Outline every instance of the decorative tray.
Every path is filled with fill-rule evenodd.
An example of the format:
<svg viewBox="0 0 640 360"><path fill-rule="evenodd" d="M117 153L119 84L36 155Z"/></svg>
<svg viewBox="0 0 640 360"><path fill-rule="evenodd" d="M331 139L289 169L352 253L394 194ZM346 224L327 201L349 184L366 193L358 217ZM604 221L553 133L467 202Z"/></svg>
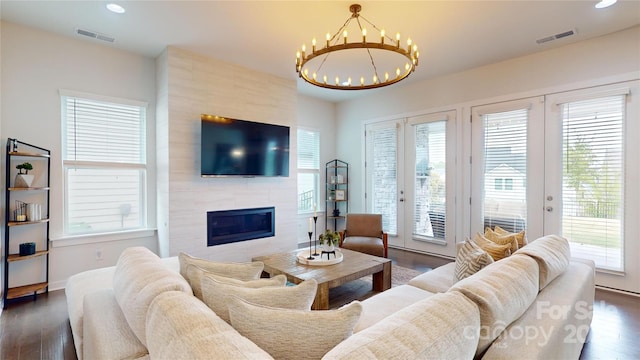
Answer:
<svg viewBox="0 0 640 360"><path fill-rule="evenodd" d="M335 249L335 257L333 253L326 254L328 253L321 254L320 248L317 252L323 256L313 256L312 260L308 259L310 252L308 249L301 251L297 254L297 261L302 264L307 265L320 266L324 266L331 265L339 263L343 261L343 254L339 250Z"/></svg>

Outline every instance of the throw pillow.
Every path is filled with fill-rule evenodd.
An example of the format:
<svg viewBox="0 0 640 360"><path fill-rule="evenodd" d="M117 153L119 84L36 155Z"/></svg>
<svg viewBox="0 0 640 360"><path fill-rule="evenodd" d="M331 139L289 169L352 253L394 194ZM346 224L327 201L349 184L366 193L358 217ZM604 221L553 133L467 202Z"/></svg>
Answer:
<svg viewBox="0 0 640 360"><path fill-rule="evenodd" d="M228 305L232 296L236 296L255 304L281 308L303 310L310 310L316 295L317 289L317 281L314 279L306 280L295 286L248 288L219 281L211 277L205 276L201 280L203 299L204 303L225 321L230 322L229 316Z"/></svg>
<svg viewBox="0 0 640 360"><path fill-rule="evenodd" d="M276 359L320 359L333 348L353 334L353 329L362 312L362 306L358 301L354 301L336 310L316 311L281 309L260 305L252 304L234 296L229 303L229 311L232 326L241 334L249 339Z"/></svg>
<svg viewBox="0 0 640 360"><path fill-rule="evenodd" d="M477 245L485 251L492 257L495 262L509 256L510 254L511 245L501 245L497 244L490 240L486 238L480 233L476 233L476 235L473 240Z"/></svg>
<svg viewBox="0 0 640 360"><path fill-rule="evenodd" d="M516 236L518 243L518 247L521 248L528 244L528 240L527 239L525 230L523 230L517 233L513 233L503 229L497 225L495 225L493 231L500 235L513 234Z"/></svg>
<svg viewBox="0 0 640 360"><path fill-rule="evenodd" d="M203 269L198 266L189 264L187 267L187 277L189 280L193 293L198 299L202 300L202 287L201 282L203 277L206 276L211 277L221 282L245 287L256 288L268 286L284 286L286 283L286 275L278 275L272 278L268 278L245 281L227 277L221 276Z"/></svg>
<svg viewBox="0 0 640 360"><path fill-rule="evenodd" d="M458 281L474 274L487 265L494 262L493 258L485 251L472 241L466 241L459 249L456 256L454 274L455 278L454 281Z"/></svg>
<svg viewBox="0 0 640 360"><path fill-rule="evenodd" d="M510 252L511 254L518 250L519 247L517 239L515 235L510 233L504 234L499 234L495 232L489 228L486 228L484 237L500 245L504 245L506 244L510 245Z"/></svg>
<svg viewBox="0 0 640 360"><path fill-rule="evenodd" d="M259 279L264 268L264 263L260 262L235 263L221 262L215 262L204 259L193 257L182 252L178 256L180 267L180 273L190 284L193 288L193 282L188 278L187 267L189 265L194 265L200 268L218 275L237 279L245 281Z"/></svg>

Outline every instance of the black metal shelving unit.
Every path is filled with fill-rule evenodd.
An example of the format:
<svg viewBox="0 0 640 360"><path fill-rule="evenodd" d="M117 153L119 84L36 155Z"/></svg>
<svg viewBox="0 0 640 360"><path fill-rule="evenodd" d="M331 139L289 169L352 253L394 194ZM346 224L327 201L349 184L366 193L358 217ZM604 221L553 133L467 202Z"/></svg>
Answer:
<svg viewBox="0 0 640 360"><path fill-rule="evenodd" d="M3 302L5 309L10 302L29 297L36 299L38 293L48 292L49 278L49 218L50 196L50 150L46 149L8 137L6 149L5 209L4 266ZM14 264L25 262L35 265L38 260L44 271L35 281L15 286L10 286L13 272L20 269L12 269ZM33 172L41 171L36 181L27 187L17 187L14 180L17 165L25 162L33 162ZM36 243L35 254L20 254L18 250L20 243ZM31 201L35 204L39 205L40 211L38 215L24 213L25 207L18 204L27 204L27 201ZM34 227L34 231L16 231L24 226ZM43 234L40 236L32 236L33 233ZM19 268L24 270L24 264ZM14 236L13 231L19 232ZM42 173L46 168L46 174Z"/></svg>
<svg viewBox="0 0 640 360"><path fill-rule="evenodd" d="M337 159L326 162L325 169L326 197L325 216L325 228L330 229L333 224L333 230L336 231L344 230L337 227L345 225L341 222L345 219L348 212L348 185L349 177L348 172L349 168L348 163Z"/></svg>

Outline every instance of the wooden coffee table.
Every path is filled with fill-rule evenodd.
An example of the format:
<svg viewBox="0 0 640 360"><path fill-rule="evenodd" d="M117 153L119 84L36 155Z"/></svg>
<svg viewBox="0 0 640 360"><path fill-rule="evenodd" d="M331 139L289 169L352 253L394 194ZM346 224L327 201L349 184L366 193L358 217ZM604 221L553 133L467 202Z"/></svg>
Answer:
<svg viewBox="0 0 640 360"><path fill-rule="evenodd" d="M329 309L329 289L334 288L373 273L373 290L380 292L391 288L391 260L345 249L340 249L344 257L343 261L337 264L324 266L310 265L305 265L297 262L297 255L300 250L258 257L254 257L252 261L260 261L264 263L264 271L272 277L281 274L286 275L288 281L296 284L312 278L318 282L318 290L312 306L312 310L324 310Z"/></svg>

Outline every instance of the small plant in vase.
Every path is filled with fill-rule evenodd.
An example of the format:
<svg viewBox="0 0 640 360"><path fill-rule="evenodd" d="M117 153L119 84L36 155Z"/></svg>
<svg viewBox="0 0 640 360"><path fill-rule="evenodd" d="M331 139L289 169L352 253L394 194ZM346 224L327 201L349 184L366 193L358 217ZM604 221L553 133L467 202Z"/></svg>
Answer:
<svg viewBox="0 0 640 360"><path fill-rule="evenodd" d="M324 234L321 234L318 239L320 244L322 247L323 251L329 252L334 251L339 244L340 236L337 232L327 229Z"/></svg>
<svg viewBox="0 0 640 360"><path fill-rule="evenodd" d="M34 177L33 175L29 175L27 171L33 170L33 166L29 162L25 162L16 166L19 172L16 176L15 181L15 187L26 188L30 187L33 181ZM24 174L23 172L24 169Z"/></svg>

